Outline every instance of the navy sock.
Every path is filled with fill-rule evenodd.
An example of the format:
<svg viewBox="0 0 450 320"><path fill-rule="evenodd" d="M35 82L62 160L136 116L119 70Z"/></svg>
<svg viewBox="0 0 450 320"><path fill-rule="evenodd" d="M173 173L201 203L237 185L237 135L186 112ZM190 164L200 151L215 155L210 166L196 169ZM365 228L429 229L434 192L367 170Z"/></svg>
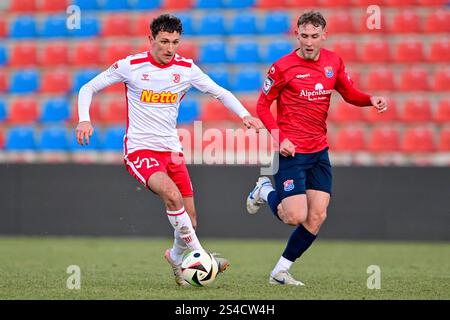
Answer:
<svg viewBox="0 0 450 320"><path fill-rule="evenodd" d="M293 232L290 237L288 241L287 245L282 255L285 258L291 261L295 261L298 258L309 248L312 243L316 238L316 236L308 231L303 225L299 225Z"/></svg>
<svg viewBox="0 0 450 320"><path fill-rule="evenodd" d="M281 221L281 220L278 215L278 210L277 208L278 206L281 202L281 200L278 195L276 191L274 190L269 193L267 198L267 202L271 209L275 217Z"/></svg>

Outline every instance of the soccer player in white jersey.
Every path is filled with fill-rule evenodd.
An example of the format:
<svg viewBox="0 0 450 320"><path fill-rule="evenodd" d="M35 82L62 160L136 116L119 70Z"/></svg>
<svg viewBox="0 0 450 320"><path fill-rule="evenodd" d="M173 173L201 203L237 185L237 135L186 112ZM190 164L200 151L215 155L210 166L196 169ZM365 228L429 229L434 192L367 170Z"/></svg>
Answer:
<svg viewBox="0 0 450 320"><path fill-rule="evenodd" d="M177 285L186 285L181 275L181 262L184 251L203 249L195 233L196 223L196 213L192 186L177 132L176 123L180 103L187 92L192 86L217 99L240 117L247 128L261 129L263 126L259 119L252 117L232 93L216 84L191 61L176 54L182 32L181 20L173 15L165 14L154 19L151 24L150 51L129 56L116 62L107 70L101 73L82 87L79 92L78 103L79 122L76 131L78 144L88 144L93 131L89 115L89 108L93 94L115 83L124 82L126 89L127 118L126 133L124 139L124 162L129 173L163 200L168 218L174 229L174 247L165 251L165 257L172 267ZM230 265L226 259L217 257L220 273Z"/></svg>

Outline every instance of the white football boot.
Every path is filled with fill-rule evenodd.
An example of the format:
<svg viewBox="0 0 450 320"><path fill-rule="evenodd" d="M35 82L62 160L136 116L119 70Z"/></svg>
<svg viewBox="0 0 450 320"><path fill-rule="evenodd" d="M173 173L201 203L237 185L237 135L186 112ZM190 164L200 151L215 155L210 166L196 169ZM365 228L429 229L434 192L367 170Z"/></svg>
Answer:
<svg viewBox="0 0 450 320"><path fill-rule="evenodd" d="M274 276L270 275L269 279L269 283L275 285L290 285L299 286L303 286L305 285L301 281L295 280L291 274L286 270L284 270L279 272L275 275Z"/></svg>
<svg viewBox="0 0 450 320"><path fill-rule="evenodd" d="M211 253L211 254L215 259L217 261L218 267L218 271L219 273L223 273L230 265L229 261L226 259L222 257L217 257L221 254L217 253Z"/></svg>
<svg viewBox="0 0 450 320"><path fill-rule="evenodd" d="M189 285L189 283L185 281L183 277L182 278L181 266L181 262L180 264L176 264L172 259L170 253L171 249L167 249L164 256L165 258L171 266L174 274L176 283L180 286L184 286Z"/></svg>
<svg viewBox="0 0 450 320"><path fill-rule="evenodd" d="M267 185L272 186L271 180L267 177L263 176L258 179L258 180L254 189L248 195L246 204L247 206L247 210L249 214L253 214L257 213L260 208L265 202L265 200L260 197L260 192L262 187Z"/></svg>

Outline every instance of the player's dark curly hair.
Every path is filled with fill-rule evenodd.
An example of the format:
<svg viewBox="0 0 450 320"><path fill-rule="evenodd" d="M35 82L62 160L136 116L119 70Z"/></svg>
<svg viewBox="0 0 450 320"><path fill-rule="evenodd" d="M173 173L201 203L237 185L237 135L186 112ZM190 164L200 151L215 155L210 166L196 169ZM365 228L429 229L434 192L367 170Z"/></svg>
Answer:
<svg viewBox="0 0 450 320"><path fill-rule="evenodd" d="M164 31L170 33L177 32L181 35L183 30L182 29L182 25L181 21L178 17L168 14L163 14L153 19L150 25L151 33L152 31L152 36L155 38L159 32Z"/></svg>
<svg viewBox="0 0 450 320"><path fill-rule="evenodd" d="M324 29L326 25L326 21L325 19L320 12L316 11L310 11L303 13L299 18L297 24L297 28L301 25L307 24L310 23L316 27L322 26L323 30Z"/></svg>

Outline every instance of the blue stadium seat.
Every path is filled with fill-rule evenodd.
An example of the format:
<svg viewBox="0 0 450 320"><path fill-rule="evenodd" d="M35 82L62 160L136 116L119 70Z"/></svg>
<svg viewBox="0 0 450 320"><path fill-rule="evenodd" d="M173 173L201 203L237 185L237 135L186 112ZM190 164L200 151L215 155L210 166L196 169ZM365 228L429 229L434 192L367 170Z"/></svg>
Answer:
<svg viewBox="0 0 450 320"><path fill-rule="evenodd" d="M96 10L100 9L99 7L98 0L73 0L73 4L79 6L81 10Z"/></svg>
<svg viewBox="0 0 450 320"><path fill-rule="evenodd" d="M232 9L247 8L254 6L256 2L256 0L223 0L223 3L224 7Z"/></svg>
<svg viewBox="0 0 450 320"><path fill-rule="evenodd" d="M199 24L200 24L198 29L197 32L198 35L221 35L225 34L225 29L224 18L222 14L216 13L207 13L200 19Z"/></svg>
<svg viewBox="0 0 450 320"><path fill-rule="evenodd" d="M101 146L99 138L99 133L100 135L98 128L94 127L94 132L89 141L89 145L84 144L83 146L78 144L74 130L72 130L69 145L69 149L73 152L94 151L101 149Z"/></svg>
<svg viewBox="0 0 450 320"><path fill-rule="evenodd" d="M114 126L106 129L104 134L103 147L104 150L113 151L121 151L123 150L123 146L124 136L126 132L126 131L125 127L119 126Z"/></svg>
<svg viewBox="0 0 450 320"><path fill-rule="evenodd" d="M260 58L258 43L255 41L242 41L244 42L240 42L236 43L234 50L234 53L233 57L232 62L237 63L259 63L261 59Z"/></svg>
<svg viewBox="0 0 450 320"><path fill-rule="evenodd" d="M74 93L78 92L83 85L88 82L101 72L97 71L99 70L85 70L87 69L79 71L75 74L72 82L73 86L72 90Z"/></svg>
<svg viewBox="0 0 450 320"><path fill-rule="evenodd" d="M41 115L39 119L40 122L59 122L68 120L70 117L70 103L67 99L63 98L51 98L44 103L43 109Z"/></svg>
<svg viewBox="0 0 450 320"><path fill-rule="evenodd" d="M189 36L195 34L195 31L193 27L193 21L192 14L191 14L187 12L183 13L177 13L177 17L181 20L183 27L183 35Z"/></svg>
<svg viewBox="0 0 450 320"><path fill-rule="evenodd" d="M7 50L5 46L0 44L0 66L2 65L6 65L8 61Z"/></svg>
<svg viewBox="0 0 450 320"><path fill-rule="evenodd" d="M113 11L118 10L128 10L129 8L128 0L104 0L100 3L102 3L102 7L101 9L105 10L109 10Z"/></svg>
<svg viewBox="0 0 450 320"><path fill-rule="evenodd" d="M47 127L42 129L41 134L41 138L39 143L38 148L43 151L68 151L67 130L65 127L61 126L55 127Z"/></svg>
<svg viewBox="0 0 450 320"><path fill-rule="evenodd" d="M9 37L18 39L25 38L35 38L38 34L37 29L37 25L35 17L31 16L19 16L11 22L10 29Z"/></svg>
<svg viewBox="0 0 450 320"><path fill-rule="evenodd" d="M227 55L226 51L227 47L224 41L211 41L210 42L206 42L202 44L201 49L200 47L199 63L226 63L228 59L227 60Z"/></svg>
<svg viewBox="0 0 450 320"><path fill-rule="evenodd" d="M4 121L6 117L6 104L4 100L0 100L0 122Z"/></svg>
<svg viewBox="0 0 450 320"><path fill-rule="evenodd" d="M222 69L218 69L208 70L207 75L208 73L209 77L219 85L224 88L229 90L230 88L230 82L229 77L230 79L229 72L224 68L220 68Z"/></svg>
<svg viewBox="0 0 450 320"><path fill-rule="evenodd" d="M276 40L278 41L271 42L268 44L266 53L264 56L264 61L268 63L272 63L274 62L283 56L290 53L294 50L294 47L291 41L285 40Z"/></svg>
<svg viewBox="0 0 450 320"><path fill-rule="evenodd" d="M83 17L80 22L80 28L78 29L73 29L68 31L69 35L75 37L94 37L99 35L100 33L100 23L97 17L95 16L83 16Z"/></svg>
<svg viewBox="0 0 450 320"><path fill-rule="evenodd" d="M38 91L39 85L39 73L35 70L26 70L18 71L14 73L11 80L10 91L12 93L33 93Z"/></svg>
<svg viewBox="0 0 450 320"><path fill-rule="evenodd" d="M179 124L184 124L193 122L194 120L198 119L199 115L199 106L197 101L195 100L186 100L184 99L181 103L177 120Z"/></svg>
<svg viewBox="0 0 450 320"><path fill-rule="evenodd" d="M136 10L143 10L159 8L161 7L161 0L135 0L130 3L131 7Z"/></svg>
<svg viewBox="0 0 450 320"><path fill-rule="evenodd" d="M232 35L255 34L257 33L256 20L257 20L255 14L252 12L240 12L242 13L237 13L233 18L231 22L231 26L229 30L229 34Z"/></svg>
<svg viewBox="0 0 450 320"><path fill-rule="evenodd" d="M197 0L195 4L195 8L202 9L207 9L222 8L223 6L223 1L221 0Z"/></svg>
<svg viewBox="0 0 450 320"><path fill-rule="evenodd" d="M59 16L48 16L46 20L45 20L43 24L43 28L41 32L41 36L47 38L66 37L68 33L67 32L66 21L67 17L65 16L57 15Z"/></svg>
<svg viewBox="0 0 450 320"><path fill-rule="evenodd" d="M11 127L7 133L5 146L5 150L14 151L34 150L36 147L36 143L34 133L34 128L29 126L22 126L18 127Z"/></svg>
<svg viewBox="0 0 450 320"><path fill-rule="evenodd" d="M261 34L280 34L287 33L290 29L290 19L288 14L284 12L276 11L274 12L267 12L266 16L264 17L263 26L261 30Z"/></svg>
<svg viewBox="0 0 450 320"><path fill-rule="evenodd" d="M242 69L237 72L235 76L235 80L233 84L233 90L239 92L246 91L244 92L252 91L256 91L260 89L262 85L262 80L261 71L258 69Z"/></svg>

